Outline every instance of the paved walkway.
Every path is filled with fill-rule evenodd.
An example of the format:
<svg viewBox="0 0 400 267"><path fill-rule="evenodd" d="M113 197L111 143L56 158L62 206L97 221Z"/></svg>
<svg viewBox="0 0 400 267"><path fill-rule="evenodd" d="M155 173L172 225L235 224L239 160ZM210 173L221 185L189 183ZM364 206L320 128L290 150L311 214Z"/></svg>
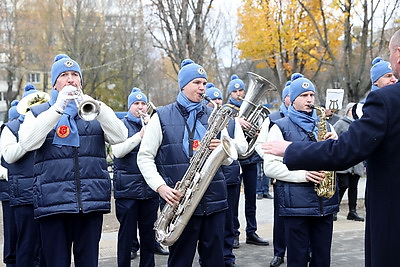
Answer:
<svg viewBox="0 0 400 267"><path fill-rule="evenodd" d="M334 229L331 266L352 267L364 266L364 223L346 220L348 210L347 203L347 195L345 195L341 206L341 210L338 215L338 219L334 224ZM262 237L270 241L271 245L266 247L245 244L245 231L244 204L243 193L241 197L239 210L241 226L240 230L242 234L240 238L241 245L239 249L234 250L236 257L236 264L241 267L263 267L268 266L273 255L272 238L273 214L273 200L267 199L257 200L257 217L258 229L257 233ZM103 228L103 232L100 244L99 267L112 267L117 266L116 259L116 252L118 223L115 217L115 210L113 206L112 213L105 215ZM360 215L365 216L364 203L365 178L361 178L359 184L359 190L358 211ZM167 256L162 256L156 255L156 266L166 266ZM139 250L139 257L133 260L131 266L138 266L139 262L140 252ZM199 266L197 256L193 266ZM3 236L1 232L0 242L2 243ZM0 258L2 263L2 252ZM280 266L287 266L285 264Z"/></svg>
<svg viewBox="0 0 400 267"><path fill-rule="evenodd" d="M334 224L334 229L331 266L334 267L360 267L364 266L364 229L365 223L361 222L350 221L346 219L348 211L347 200L347 193L343 199L340 211L338 215L338 219ZM266 247L245 244L245 231L244 204L243 193L241 196L239 212L241 225L240 248L234 250L236 257L236 264L240 267L264 267L269 266L269 263L273 256L272 237L273 215L273 200L267 199L257 200L257 217L258 229L257 233L262 237L270 241L271 245ZM100 267L106 267L117 266L116 261L116 248L117 232L109 232L103 234L101 240ZM365 178L361 178L359 183L358 204L358 211L360 215L365 216L364 204ZM156 255L156 266L166 266L167 256L162 256ZM139 257L132 261L132 266L138 266L139 262ZM197 256L193 266L199 266ZM284 263L282 267L287 266Z"/></svg>

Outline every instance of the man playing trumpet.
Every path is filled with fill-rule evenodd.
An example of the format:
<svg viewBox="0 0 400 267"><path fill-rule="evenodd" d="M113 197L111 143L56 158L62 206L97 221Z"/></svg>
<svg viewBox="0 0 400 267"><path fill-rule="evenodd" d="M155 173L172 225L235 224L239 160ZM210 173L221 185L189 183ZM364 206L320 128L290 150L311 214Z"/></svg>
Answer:
<svg viewBox="0 0 400 267"><path fill-rule="evenodd" d="M110 213L111 183L107 168L105 142L113 144L125 141L127 136L127 129L117 117L111 108L102 102L97 119L89 121L82 120L78 115L78 108L74 100L76 93L82 86L82 74L78 63L66 55L56 55L51 72L52 89L50 102L32 107L26 114L24 123L20 127L19 134L21 148L26 151L36 150L34 160L34 184L33 188L34 216L39 222L44 259L48 266L69 266L71 261L71 249L73 248L75 266L98 266L98 254L104 213Z"/></svg>

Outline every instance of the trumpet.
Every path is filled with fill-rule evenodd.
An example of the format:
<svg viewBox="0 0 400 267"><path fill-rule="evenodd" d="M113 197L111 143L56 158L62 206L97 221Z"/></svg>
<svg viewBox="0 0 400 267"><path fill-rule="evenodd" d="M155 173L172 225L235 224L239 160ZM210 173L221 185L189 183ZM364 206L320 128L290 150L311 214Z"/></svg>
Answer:
<svg viewBox="0 0 400 267"><path fill-rule="evenodd" d="M78 114L80 118L86 121L91 121L95 119L99 115L100 111L100 106L99 102L93 99L85 99L84 96L83 92L81 88L77 88L74 99L77 107L78 109Z"/></svg>
<svg viewBox="0 0 400 267"><path fill-rule="evenodd" d="M145 119L147 116L151 117L155 112L156 111L156 107L153 103L149 101L147 105L147 107L146 112L141 111L143 110L138 110L138 113L141 120L142 126L143 127L145 127L147 125L148 121L146 123Z"/></svg>

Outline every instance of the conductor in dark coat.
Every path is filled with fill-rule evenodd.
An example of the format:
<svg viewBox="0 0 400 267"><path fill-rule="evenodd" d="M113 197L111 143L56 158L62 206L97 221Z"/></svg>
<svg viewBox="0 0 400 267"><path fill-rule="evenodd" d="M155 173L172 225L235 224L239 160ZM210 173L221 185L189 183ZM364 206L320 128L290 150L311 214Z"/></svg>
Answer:
<svg viewBox="0 0 400 267"><path fill-rule="evenodd" d="M284 162L290 169L325 170L343 170L363 160L367 160L367 178L365 203L366 208L365 253L365 266L398 266L398 257L400 253L400 244L398 240L400 233L400 213L395 211L400 205L399 191L400 185L399 168L400 156L400 113L398 108L400 103L400 83L396 83L370 93L367 98L363 108L363 117L351 124L348 132L342 134L337 141L331 140L315 143L295 142L291 143L273 142L264 143L262 147L266 153L284 156ZM391 66L396 77L400 79L400 29L392 37L389 45Z"/></svg>

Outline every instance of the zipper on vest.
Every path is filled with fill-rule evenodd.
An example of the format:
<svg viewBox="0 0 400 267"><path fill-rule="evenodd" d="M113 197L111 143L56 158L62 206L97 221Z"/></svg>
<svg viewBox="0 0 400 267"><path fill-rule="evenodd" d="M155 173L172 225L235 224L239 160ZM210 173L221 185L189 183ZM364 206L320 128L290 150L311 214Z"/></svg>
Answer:
<svg viewBox="0 0 400 267"><path fill-rule="evenodd" d="M79 211L82 211L82 207L81 192L80 180L79 169L78 149L77 147L73 147L74 161L75 180L77 195L78 205Z"/></svg>

